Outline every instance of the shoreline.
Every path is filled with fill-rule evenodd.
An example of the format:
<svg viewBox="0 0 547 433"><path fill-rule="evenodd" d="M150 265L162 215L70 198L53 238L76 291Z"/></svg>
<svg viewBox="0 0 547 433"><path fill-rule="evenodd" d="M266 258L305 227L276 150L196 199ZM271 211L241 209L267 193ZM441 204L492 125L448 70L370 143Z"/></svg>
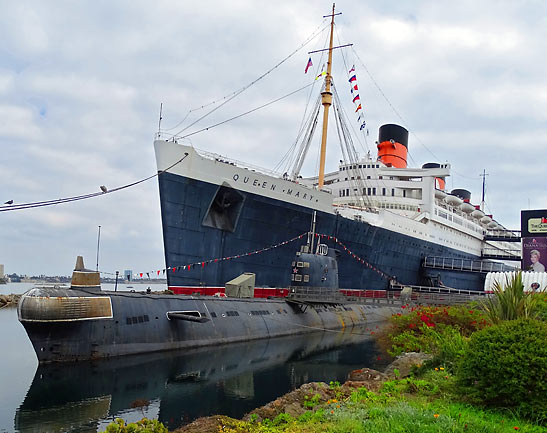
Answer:
<svg viewBox="0 0 547 433"><path fill-rule="evenodd" d="M385 382L401 377L409 376L413 366L420 365L433 356L424 353L410 352L396 357L382 372L368 368L363 368L351 371L348 375L346 381L342 384L332 381L328 384L324 382L312 382L306 383L295 389L262 406L253 409L238 420L225 415L212 415L198 418L188 424L175 429L171 433L212 433L220 431L231 422L262 422L267 419L273 420L277 417L287 414L294 418L300 417L311 410L349 398L355 392L364 387L371 392L379 392Z"/></svg>
<svg viewBox="0 0 547 433"><path fill-rule="evenodd" d="M5 308L12 308L16 307L22 295L20 294L9 294L5 295L0 295L0 309Z"/></svg>

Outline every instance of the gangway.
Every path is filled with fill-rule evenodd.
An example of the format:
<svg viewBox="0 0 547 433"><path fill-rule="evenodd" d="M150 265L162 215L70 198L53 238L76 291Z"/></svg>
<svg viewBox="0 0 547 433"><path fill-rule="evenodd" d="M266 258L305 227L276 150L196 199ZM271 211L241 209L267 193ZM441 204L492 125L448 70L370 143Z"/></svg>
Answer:
<svg viewBox="0 0 547 433"><path fill-rule="evenodd" d="M512 250L497 248L484 248L481 253L481 258L486 259L492 259L514 261L521 261L522 259L521 250L514 249Z"/></svg>
<svg viewBox="0 0 547 433"><path fill-rule="evenodd" d="M520 242L521 238L521 230L488 230L485 235L483 240L487 241L512 242Z"/></svg>
<svg viewBox="0 0 547 433"><path fill-rule="evenodd" d="M510 270L514 270L512 268L502 263L489 261L466 259L448 257L428 256L424 258L422 266L426 268L440 269L445 270L468 272L478 272L482 273L495 272L501 272Z"/></svg>

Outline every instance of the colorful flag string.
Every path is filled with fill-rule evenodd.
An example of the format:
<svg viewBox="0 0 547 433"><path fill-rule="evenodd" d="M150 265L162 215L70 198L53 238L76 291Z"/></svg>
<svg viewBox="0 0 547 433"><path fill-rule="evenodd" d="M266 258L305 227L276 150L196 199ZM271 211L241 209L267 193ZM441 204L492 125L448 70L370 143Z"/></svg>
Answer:
<svg viewBox="0 0 547 433"><path fill-rule="evenodd" d="M163 276L167 271L175 272L183 270L190 270L199 266L204 267L208 264L231 260L262 253L288 244L302 238L308 234L304 233L293 238L267 247L252 251L231 256L206 260L183 265L171 266L164 269L153 271L133 273L133 278L142 278L146 275L150 279L150 274L160 276L160 272Z"/></svg>
<svg viewBox="0 0 547 433"><path fill-rule="evenodd" d="M394 279L395 281L395 277L384 272L379 269L360 257L352 251L344 244L340 241L334 236L316 233L314 237L321 239L321 241L326 240L330 240L341 246L350 256L368 268L374 271L384 278L389 279L387 280Z"/></svg>
<svg viewBox="0 0 547 433"><path fill-rule="evenodd" d="M357 77L355 71L355 66L351 66L353 67L348 71L348 75L351 75L349 79L350 87L351 94L356 96L353 97L353 102L356 106L355 113L359 112L358 117L358 121L360 125L360 130L362 130L366 127L366 123L363 117L361 112L362 108L361 98L359 94L353 92L358 92ZM364 120L361 122L362 116Z"/></svg>
<svg viewBox="0 0 547 433"><path fill-rule="evenodd" d="M172 266L165 269L155 271L141 272L133 274L134 278L142 278L146 275L149 280L151 275L155 275L160 276L160 272L163 276L168 271L174 272L194 269L199 266L203 268L209 264L232 260L265 252L291 243L308 235L308 233L304 233L293 238L261 249L226 257L210 259L209 260L182 265ZM377 273L384 278L388 279L395 279L395 277L384 272L371 264L356 254L340 241L337 237L330 235L315 233L315 237L320 239L322 242L328 240L335 242L338 245L354 259L371 270Z"/></svg>

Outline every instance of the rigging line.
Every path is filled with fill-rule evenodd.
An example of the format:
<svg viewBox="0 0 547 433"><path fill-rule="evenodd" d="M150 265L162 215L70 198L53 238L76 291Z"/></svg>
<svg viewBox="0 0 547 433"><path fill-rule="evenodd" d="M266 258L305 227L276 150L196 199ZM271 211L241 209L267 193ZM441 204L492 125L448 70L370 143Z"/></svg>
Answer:
<svg viewBox="0 0 547 433"><path fill-rule="evenodd" d="M304 128L305 119L307 114L311 99L313 91L315 86L314 87L313 85L308 94L307 103L302 117L300 126L301 130L301 133ZM320 60L315 69L315 81L317 81L319 66L322 65L324 66L323 60L325 55L325 52L321 52ZM329 34L328 32L325 32L325 40L323 44L323 47L327 45ZM323 30L324 31L329 26L325 26Z"/></svg>
<svg viewBox="0 0 547 433"><path fill-rule="evenodd" d="M280 161L277 163L276 168L279 167L284 166L286 172L290 171L292 166L295 166L299 157L296 153L298 143L302 135L309 129L308 125L314 120L310 119L306 120L310 103L315 86L315 85L310 88L308 93L306 105L302 116L298 133L296 138ZM314 77L316 77L314 81L317 81L318 77L317 71L319 70L319 66L323 64L324 65L323 61L325 53L321 51L320 61L316 65ZM325 40L322 46L326 46L329 35L326 31ZM315 112L315 104L312 110L312 112ZM328 27L327 26L323 28L323 31Z"/></svg>
<svg viewBox="0 0 547 433"><path fill-rule="evenodd" d="M178 139L183 139L199 133L205 131L207 131L211 129L229 122L259 110L275 103L294 94L307 88L315 84L313 82L304 86L285 95L267 103L255 108L243 113L207 127L201 129L182 136L178 137Z"/></svg>
<svg viewBox="0 0 547 433"><path fill-rule="evenodd" d="M320 94L316 99L313 110L310 114L309 118L298 134L296 138L282 158L274 168L273 170L276 171L283 166L283 171L287 172L291 170L291 166L295 165L299 158L300 158L301 150L297 148L298 143L303 136L303 142L309 134L309 131L316 118L317 114L313 114L318 112L320 106Z"/></svg>
<svg viewBox="0 0 547 433"><path fill-rule="evenodd" d="M356 136L359 143L365 152L369 152L372 150L370 150L366 134L366 127L365 130L361 130L361 132L363 136L365 144L364 146L358 134L355 133L355 129L351 126L354 132L355 137ZM348 68L349 66L346 60L346 57L344 53L344 50L340 50L340 53L342 57L345 69L345 72L349 70ZM338 32L338 28L339 27L335 26L336 32L336 36L340 45L343 45L342 41ZM344 114L349 120L349 117L344 113ZM363 117L364 119L364 115L363 113Z"/></svg>
<svg viewBox="0 0 547 433"><path fill-rule="evenodd" d="M307 123L306 131L305 129L299 148L294 151L290 161L292 166L293 167L289 167L290 173L290 177L293 181L297 178L301 171L302 166L306 158L318 121L318 117L321 105L320 97L317 97L314 109Z"/></svg>
<svg viewBox="0 0 547 433"><path fill-rule="evenodd" d="M165 169L159 171L155 174L131 183L103 191L76 196L45 201L37 202L32 202L15 205L0 206L0 212L20 210L25 209L48 206L54 205L91 198L108 194L122 190L131 187L149 180L166 172L184 160L189 155L186 152L185 155L177 161Z"/></svg>
<svg viewBox="0 0 547 433"><path fill-rule="evenodd" d="M476 176L472 176L464 175L455 170L451 168L451 172L460 177L468 179L477 180L480 178Z"/></svg>
<svg viewBox="0 0 547 433"><path fill-rule="evenodd" d="M347 121L348 116L345 112L343 105L340 102L340 96L337 91L337 87L333 85L333 91L335 99L337 103L336 107L341 124L343 128L343 133L346 138L347 146L351 148L346 151L349 153L351 152L354 156L349 162L353 164L358 163L358 157L348 126L348 122L354 132L354 134L358 139L359 137L353 128L353 123ZM372 199L368 194L364 195L364 187L368 188L371 184L366 179L366 171L359 167L357 172L359 175L355 181L355 185L351 187L357 186L359 191L363 191L363 194L359 193L358 196L361 201L365 202L369 208L372 208ZM387 188L387 184L382 180L381 184ZM352 182L350 178L350 185Z"/></svg>
<svg viewBox="0 0 547 433"><path fill-rule="evenodd" d="M286 57L271 68L266 72L242 88L235 92L219 105L197 119L193 122L176 133L175 132L175 136L187 130L194 125L222 107L236 97L255 84L280 66L299 51L303 48L310 42L319 34L324 31L325 27L318 32L317 30L309 37L296 49ZM322 26L320 25L318 28ZM174 129L174 127L170 129Z"/></svg>
<svg viewBox="0 0 547 433"><path fill-rule="evenodd" d="M347 161L351 163L352 166L357 165L357 156L355 153L355 149L345 122L343 118L343 114L340 108L340 103L339 96L334 88L337 115L335 116L338 136L339 135L340 144L343 154L348 154ZM365 201L368 208L372 207L369 198L360 192L363 190L364 180L359 180L359 175L356 180L348 175L348 179L351 189L351 193L346 197L355 197L361 203L361 207L365 207ZM357 190L357 194L355 194L355 190ZM343 138L340 137L342 133ZM359 172L362 173L361 169Z"/></svg>
<svg viewBox="0 0 547 433"><path fill-rule="evenodd" d="M287 57L284 59L282 61L252 83L249 84L240 89L233 92L209 103L203 105L199 107L189 110L185 117L173 127L162 130L166 132L176 128L181 125L192 112L208 107L237 94L249 87L264 76L268 74L285 61L289 59L293 55L314 39L317 35L321 34L324 30L328 28L328 24L322 25L327 21L323 19L323 21L312 33L303 43L303 44Z"/></svg>
<svg viewBox="0 0 547 433"><path fill-rule="evenodd" d="M369 152L370 154L370 149L368 149L368 142L366 148L365 150L365 148L360 140L360 138L359 134L355 130L353 122L348 119L350 119L346 112L346 111L342 104L339 101L339 109L344 118L348 120L346 123L350 125L350 127L353 131L354 135L361 146L365 152ZM335 89L336 93L336 97L340 100L339 93L338 95L337 89ZM366 138L365 136L365 140L366 142ZM356 152L355 147L354 150Z"/></svg>
<svg viewBox="0 0 547 433"><path fill-rule="evenodd" d="M399 119L406 125L408 130L425 149L438 161L442 160L430 150L420 139L413 130L408 127L408 123L402 116L394 106L383 91L368 69L363 61L355 50L353 49L355 55L365 70L367 74L371 80L382 96ZM409 153L409 157L414 161L411 155Z"/></svg>

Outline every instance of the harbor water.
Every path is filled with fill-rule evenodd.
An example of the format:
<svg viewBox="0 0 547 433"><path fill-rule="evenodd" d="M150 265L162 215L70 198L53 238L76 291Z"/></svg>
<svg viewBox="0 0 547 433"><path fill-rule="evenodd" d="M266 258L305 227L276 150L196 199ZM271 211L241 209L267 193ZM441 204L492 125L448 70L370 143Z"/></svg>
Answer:
<svg viewBox="0 0 547 433"><path fill-rule="evenodd" d="M92 362L62 363L40 366L24 329L18 321L16 308L2 308L0 312L0 325L3 347L0 363L0 432L96 432L102 430L117 416L133 422L144 416L160 419L170 430L200 417L216 414L240 417L254 408L265 404L307 382L316 381L344 381L351 370L362 367L381 368L388 362L379 354L368 329L322 332L295 337L287 337L182 351L155 353ZM22 293L31 288L32 284L12 283L0 286L0 294ZM131 289L122 283L118 290L163 290L165 286L141 284L134 284ZM102 285L106 289L114 289L109 285Z"/></svg>

